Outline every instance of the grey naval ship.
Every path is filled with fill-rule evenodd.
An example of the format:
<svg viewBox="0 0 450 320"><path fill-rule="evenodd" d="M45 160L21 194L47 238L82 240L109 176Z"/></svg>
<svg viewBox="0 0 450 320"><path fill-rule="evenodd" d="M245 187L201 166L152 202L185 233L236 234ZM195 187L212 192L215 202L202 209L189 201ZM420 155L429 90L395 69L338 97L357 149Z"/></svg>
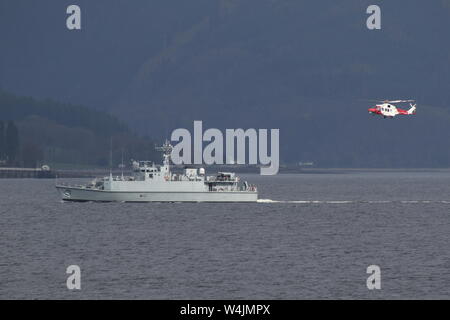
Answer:
<svg viewBox="0 0 450 320"><path fill-rule="evenodd" d="M163 152L163 164L158 166L149 161L133 161L133 174L128 176L113 176L111 172L107 177L97 178L85 185L76 185L56 184L56 188L64 201L86 201L109 202L256 202L258 198L258 192L256 186L250 184L246 181L240 181L239 177L230 172L220 172L214 176L206 176L204 168L185 168L183 173L177 174L171 172L170 163L170 158L172 147L167 140L164 145L157 149Z"/></svg>

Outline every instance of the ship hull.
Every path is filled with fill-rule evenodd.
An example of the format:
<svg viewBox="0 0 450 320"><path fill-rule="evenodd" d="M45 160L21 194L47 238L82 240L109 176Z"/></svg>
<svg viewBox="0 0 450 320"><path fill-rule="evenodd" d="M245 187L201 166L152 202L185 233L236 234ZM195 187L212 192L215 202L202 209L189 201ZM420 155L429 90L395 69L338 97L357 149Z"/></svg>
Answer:
<svg viewBox="0 0 450 320"><path fill-rule="evenodd" d="M187 192L177 191L172 192L162 191L161 192L153 191L148 192L142 191L110 191L64 186L56 186L57 189L61 196L62 200L67 201L73 201L84 202L88 201L101 202L256 202L258 197L257 192L247 191L220 191L216 192L212 191L200 192L185 191Z"/></svg>

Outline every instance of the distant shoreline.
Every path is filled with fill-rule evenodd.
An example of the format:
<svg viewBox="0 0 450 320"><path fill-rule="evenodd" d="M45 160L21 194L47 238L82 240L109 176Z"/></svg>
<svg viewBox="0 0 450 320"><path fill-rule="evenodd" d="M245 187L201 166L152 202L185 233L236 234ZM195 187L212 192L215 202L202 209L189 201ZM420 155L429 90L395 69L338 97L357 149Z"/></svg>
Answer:
<svg viewBox="0 0 450 320"><path fill-rule="evenodd" d="M0 167L0 178L90 178L109 175L110 170L106 168L78 169L73 169L51 170L47 172L43 172L39 169L25 168L14 168L17 174L11 174L11 168L4 168ZM278 174L338 174L365 173L369 172L376 173L402 172L406 173L429 172L450 172L450 168L308 168L286 167L281 167ZM241 174L255 174L259 175L259 168L246 166L240 167L227 166L223 167L215 166L209 167L205 165L207 173L212 174L219 172L225 172L229 171ZM173 173L181 172L184 168L180 166L173 166ZM115 176L120 176L123 171L115 169L111 172ZM131 175L131 170L124 170L123 175Z"/></svg>

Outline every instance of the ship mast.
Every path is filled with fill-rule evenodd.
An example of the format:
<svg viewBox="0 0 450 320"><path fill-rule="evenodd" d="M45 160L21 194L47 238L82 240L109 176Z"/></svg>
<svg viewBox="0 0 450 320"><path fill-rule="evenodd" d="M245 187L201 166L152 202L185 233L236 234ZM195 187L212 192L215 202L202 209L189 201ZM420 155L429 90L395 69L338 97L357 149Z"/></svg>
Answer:
<svg viewBox="0 0 450 320"><path fill-rule="evenodd" d="M166 169L167 174L170 176L170 160L171 154L173 147L167 139L166 139L165 143L160 147L156 147L156 150L159 151L163 152L163 164Z"/></svg>

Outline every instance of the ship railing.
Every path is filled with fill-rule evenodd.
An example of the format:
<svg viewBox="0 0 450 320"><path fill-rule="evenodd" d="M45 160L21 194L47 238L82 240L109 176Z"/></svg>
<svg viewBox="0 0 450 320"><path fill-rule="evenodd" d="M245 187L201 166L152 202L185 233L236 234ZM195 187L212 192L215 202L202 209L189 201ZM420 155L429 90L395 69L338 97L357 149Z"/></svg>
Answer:
<svg viewBox="0 0 450 320"><path fill-rule="evenodd" d="M57 186L64 187L71 187L80 188L84 188L89 187L85 185L75 184L71 184L63 182L59 182L58 181Z"/></svg>
<svg viewBox="0 0 450 320"><path fill-rule="evenodd" d="M212 177L208 177L206 181L207 182L234 182L232 183L237 182L239 182L239 179L237 178L231 179L233 178L222 178Z"/></svg>

